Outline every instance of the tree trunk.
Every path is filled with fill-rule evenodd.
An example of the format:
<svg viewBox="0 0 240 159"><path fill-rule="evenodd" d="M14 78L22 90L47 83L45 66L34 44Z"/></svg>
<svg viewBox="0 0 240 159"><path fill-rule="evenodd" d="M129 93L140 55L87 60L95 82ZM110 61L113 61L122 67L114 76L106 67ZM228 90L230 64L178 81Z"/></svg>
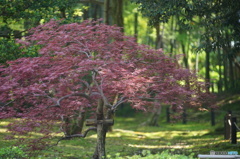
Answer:
<svg viewBox="0 0 240 159"><path fill-rule="evenodd" d="M229 78L230 84L230 88L233 90L235 87L234 75L233 60L232 55L228 55L229 67L229 76L230 74Z"/></svg>
<svg viewBox="0 0 240 159"><path fill-rule="evenodd" d="M171 54L170 54L172 58L173 56L173 55L175 47L176 39L175 38L171 38L170 41L170 46L169 44L170 48L171 49L169 49ZM171 32L173 35L176 29L175 25L176 26L175 18L176 17L172 16L171 23L170 24Z"/></svg>
<svg viewBox="0 0 240 159"><path fill-rule="evenodd" d="M123 26L124 28L123 13L123 0L111 0L111 12L113 23L114 24L115 24L120 27L122 27L122 32L124 32Z"/></svg>
<svg viewBox="0 0 240 159"><path fill-rule="evenodd" d="M97 144L93 157L93 159L105 159L106 157L105 145L106 137L107 130L106 126L103 125L105 124L98 124L97 127Z"/></svg>
<svg viewBox="0 0 240 159"><path fill-rule="evenodd" d="M224 83L225 91L228 91L229 90L229 86L228 83L229 85L228 76L228 64L226 58L223 58L224 68L223 72L224 70L223 74L224 72ZM226 56L227 53L225 52L227 52L225 48L223 48L224 53Z"/></svg>
<svg viewBox="0 0 240 159"><path fill-rule="evenodd" d="M76 134L81 134L82 132L84 122L85 118L85 112L80 112L80 113L73 117L68 117L64 120L65 124L65 134L66 136L70 136Z"/></svg>
<svg viewBox="0 0 240 159"><path fill-rule="evenodd" d="M149 126L159 126L158 121L161 113L161 109L162 107L161 106L158 108L157 109L153 114L151 119L149 123Z"/></svg>
<svg viewBox="0 0 240 159"><path fill-rule="evenodd" d="M158 25L157 23L155 27L156 31L156 38L155 45L155 49L163 48L163 41L160 28L160 23L158 23Z"/></svg>
<svg viewBox="0 0 240 159"><path fill-rule="evenodd" d="M134 13L134 34L135 40L137 43L138 39L138 13L136 13L138 12Z"/></svg>
<svg viewBox="0 0 240 159"><path fill-rule="evenodd" d="M205 67L206 67L205 71L205 75L206 85L207 83L206 88L207 90L205 91L209 92L210 88L210 84L209 86L210 82L210 50L208 49L206 49L206 61L205 65L206 63Z"/></svg>
<svg viewBox="0 0 240 159"><path fill-rule="evenodd" d="M97 144L94 155L93 154L93 159L104 159L106 158L105 145L106 134L107 130L107 126L102 123L97 123ZM102 100L99 100L97 110L97 120L104 120L104 104Z"/></svg>
<svg viewBox="0 0 240 159"><path fill-rule="evenodd" d="M89 13L88 9L83 9L83 19L86 20L90 18L89 15ZM88 3L86 3L85 6L90 7L90 4Z"/></svg>
<svg viewBox="0 0 240 159"><path fill-rule="evenodd" d="M67 19L65 18L67 18L66 13L66 8L64 7L60 8L59 7L61 18Z"/></svg>
<svg viewBox="0 0 240 159"><path fill-rule="evenodd" d="M105 153L105 145L106 133L106 129L104 125L105 124L98 124L97 127L97 145L98 159L100 159L105 158L106 154Z"/></svg>
<svg viewBox="0 0 240 159"><path fill-rule="evenodd" d="M90 16L94 19L92 20L96 20L99 19L98 14L99 12L98 11L100 6L97 4L91 4L91 9L92 7L91 13L92 11L91 15L93 16Z"/></svg>
<svg viewBox="0 0 240 159"><path fill-rule="evenodd" d="M110 13L109 15L110 9L110 0L105 0L104 3L104 23L108 25L110 24L110 20L109 17Z"/></svg>
<svg viewBox="0 0 240 159"><path fill-rule="evenodd" d="M160 102L156 100L154 103L155 107L155 109L152 115L151 119L148 124L150 126L159 126L158 121L161 113L162 107L160 103L158 103Z"/></svg>
<svg viewBox="0 0 240 159"><path fill-rule="evenodd" d="M218 90L218 92L222 92L223 91L222 86L223 86L222 75L222 70L221 65L222 67L222 59L221 52L220 48L221 50L220 46L217 47L218 59L218 65L219 65L218 69L219 67L218 71L219 75L219 79L217 84ZM220 39L219 36L218 39Z"/></svg>
<svg viewBox="0 0 240 159"><path fill-rule="evenodd" d="M182 123L185 124L187 123L187 117L186 108L183 109L182 118Z"/></svg>

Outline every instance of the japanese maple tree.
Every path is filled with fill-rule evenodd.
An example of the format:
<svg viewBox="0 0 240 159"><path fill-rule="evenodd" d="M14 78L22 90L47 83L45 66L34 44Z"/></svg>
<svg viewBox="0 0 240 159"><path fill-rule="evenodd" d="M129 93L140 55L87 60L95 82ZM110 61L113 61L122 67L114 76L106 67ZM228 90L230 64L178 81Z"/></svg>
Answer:
<svg viewBox="0 0 240 159"><path fill-rule="evenodd" d="M53 20L45 24L32 29L30 35L19 41L25 47L36 45L40 46L38 57L21 58L14 61L10 61L5 65L1 66L0 71L0 100L3 104L0 108L0 118L22 118L17 124L10 125L9 128L12 132L19 134L23 134L35 131L41 132L47 137L51 136L53 125L56 125L56 121L63 121L60 125L61 131L65 134L64 138L79 137L85 137L89 130L96 130L98 136L97 141L97 145L94 158L100 158L105 155L105 139L108 125L103 124L104 120L110 119L120 104L127 102L134 108L146 111L150 111L160 103L174 104L181 109L187 101L192 106L201 107L203 84L197 81L197 76L185 69L179 67L176 60L165 55L162 50L157 50L151 49L147 46L137 44L132 37L124 36L119 27L106 25L96 21L85 21L81 23L64 24L60 21ZM85 112L91 112L93 118L103 123L98 122L83 133L81 124L76 132L71 131L74 122L83 123Z"/></svg>

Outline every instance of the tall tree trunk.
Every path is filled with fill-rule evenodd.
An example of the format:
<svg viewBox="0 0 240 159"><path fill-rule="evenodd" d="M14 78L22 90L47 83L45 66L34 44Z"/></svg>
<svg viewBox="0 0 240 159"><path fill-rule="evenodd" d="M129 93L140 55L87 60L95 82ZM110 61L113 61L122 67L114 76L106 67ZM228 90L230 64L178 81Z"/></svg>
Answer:
<svg viewBox="0 0 240 159"><path fill-rule="evenodd" d="M122 27L122 32L124 32L124 28L123 13L123 0L111 0L111 12L113 23L114 24L115 24L120 27Z"/></svg>
<svg viewBox="0 0 240 159"><path fill-rule="evenodd" d="M134 34L135 40L137 43L138 39L138 13L136 13L138 12L134 13Z"/></svg>
<svg viewBox="0 0 240 159"><path fill-rule="evenodd" d="M170 48L171 49L169 49L171 54L171 58L173 55L173 51L175 47L175 42L177 41L173 38L171 38L170 41L170 46L169 44ZM171 24L170 26L172 34L174 34L175 30L176 30L175 25L176 27L176 22L174 21L175 17L173 16L172 15Z"/></svg>
<svg viewBox="0 0 240 159"><path fill-rule="evenodd" d="M233 89L235 88L234 74L233 61L232 55L228 55L229 69L229 73L230 77L229 75L230 88Z"/></svg>
<svg viewBox="0 0 240 159"><path fill-rule="evenodd" d="M218 66L219 79L217 84L218 88L218 92L222 92L223 91L222 86L223 86L222 75L222 67L221 69L222 64L222 60L220 46L218 46L217 49L218 58L218 62L219 68ZM218 39L220 39L219 36Z"/></svg>
<svg viewBox="0 0 240 159"><path fill-rule="evenodd" d="M189 69L188 57L188 53L186 51L184 42L182 40L181 44L182 48L183 55L184 53L183 60L184 64L187 69Z"/></svg>
<svg viewBox="0 0 240 159"><path fill-rule="evenodd" d="M83 19L86 20L91 17L89 17L89 13L88 9L83 9ZM90 3L87 3L84 5L90 7Z"/></svg>
<svg viewBox="0 0 240 159"><path fill-rule="evenodd" d="M227 58L223 58L224 68L223 72L224 70L223 74L224 72L224 83L225 91L228 91L229 89L228 73L228 65ZM227 53L226 48L223 48L223 51L225 55L225 57Z"/></svg>
<svg viewBox="0 0 240 159"><path fill-rule="evenodd" d="M208 50L206 50L206 54L205 65L205 80L207 81L205 81L207 84L206 88L207 90L205 91L209 92L210 90L210 84L209 86L210 82L210 51Z"/></svg>
<svg viewBox="0 0 240 159"><path fill-rule="evenodd" d="M93 16L91 16L93 19L94 20L100 19L98 17L99 10L98 12L100 6L97 4L91 4L91 9L92 7L91 12L92 12L91 15Z"/></svg>
<svg viewBox="0 0 240 159"><path fill-rule="evenodd" d="M110 16L109 18L110 12L110 0L105 0L104 3L104 23L108 25L110 25Z"/></svg>
<svg viewBox="0 0 240 159"><path fill-rule="evenodd" d="M210 54L212 45L210 40L209 37L206 37L205 41L206 39L205 55L206 53L205 60L205 77L206 87L206 91L209 92L210 90ZM210 32L209 28L206 27L206 33L210 34ZM208 14L206 18L209 18L209 16Z"/></svg>
<svg viewBox="0 0 240 159"><path fill-rule="evenodd" d="M199 70L199 53L196 53L196 60L195 64L196 62L195 69L195 73L198 74Z"/></svg>
<svg viewBox="0 0 240 159"><path fill-rule="evenodd" d="M155 25L156 33L156 34L155 49L163 48L163 42L160 28L160 23L159 23Z"/></svg>
<svg viewBox="0 0 240 159"><path fill-rule="evenodd" d="M205 57L205 77L206 87L206 91L209 92L210 90L210 56L211 46L209 38L207 38L206 41L207 45L205 51L206 56Z"/></svg>

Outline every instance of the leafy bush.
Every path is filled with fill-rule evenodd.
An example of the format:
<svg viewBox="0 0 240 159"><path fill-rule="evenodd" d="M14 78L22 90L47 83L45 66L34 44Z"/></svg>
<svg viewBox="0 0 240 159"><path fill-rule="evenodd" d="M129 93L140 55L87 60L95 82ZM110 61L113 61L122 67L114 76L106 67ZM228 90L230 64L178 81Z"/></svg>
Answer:
<svg viewBox="0 0 240 159"><path fill-rule="evenodd" d="M143 150L141 154L132 156L128 156L122 157L121 158L120 153L118 153L113 157L109 155L108 154L107 158L112 159L137 159L141 158L150 159L197 159L193 157L194 155L194 153L192 153L188 156L177 154L173 154L169 151L164 151L160 153L154 154L150 154L152 153L148 150Z"/></svg>
<svg viewBox="0 0 240 159"><path fill-rule="evenodd" d="M19 159L26 158L27 156L25 152L23 151L23 147L15 146L14 147L10 147L2 148L0 150L0 159Z"/></svg>

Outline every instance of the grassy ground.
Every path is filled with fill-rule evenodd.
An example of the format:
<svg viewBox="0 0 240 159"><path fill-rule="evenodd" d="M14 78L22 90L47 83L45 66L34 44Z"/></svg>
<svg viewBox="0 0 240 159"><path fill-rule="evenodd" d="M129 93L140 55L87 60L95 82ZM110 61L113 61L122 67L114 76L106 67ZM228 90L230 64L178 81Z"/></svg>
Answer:
<svg viewBox="0 0 240 159"><path fill-rule="evenodd" d="M148 114L138 114L133 118L116 117L116 118L113 132L109 132L107 136L106 146L107 154L114 156L119 153L122 156L130 156L141 153L144 150L150 150L153 154L168 149L170 149L176 153L180 153L188 155L192 152L196 154L209 154L209 150L222 151L236 151L240 150L240 144L234 145L230 144L229 141L223 140L223 135L219 125L213 127L207 122L198 122L183 124L179 122L170 124L166 123L163 118L160 122L160 126L156 127L142 126L141 124L149 117ZM83 139L65 140L61 141L58 145L39 154L37 158L47 158L52 159L57 158L70 159L85 158L87 159L91 157L95 149L96 134L93 131L87 138ZM5 140L3 139L6 134L4 126L9 122L5 120L0 123L0 148L11 146L14 141ZM53 139L53 143L57 141L57 138ZM238 139L240 139L240 135L238 132Z"/></svg>
<svg viewBox="0 0 240 159"><path fill-rule="evenodd" d="M114 156L118 155L123 156L131 156L135 154L140 154L144 150L148 150L152 153L157 153L166 150L171 150L171 152L188 155L193 152L197 157L197 154L209 154L210 150L219 151L240 151L240 132L238 132L238 144L233 145L227 140L223 140L223 118L227 110L231 109L235 112L239 111L239 96L232 96L230 97L219 100L219 104L221 107L216 113L216 126L211 126L209 112L188 112L188 123L183 125L181 121L177 121L173 123L166 123L166 118L164 114L160 117L159 127L151 127L141 125L149 118L149 114L138 113L133 117L116 117L113 132L107 133L106 150L108 155ZM96 134L92 132L84 139L80 138L76 138L72 140L61 140L58 145L52 148L39 153L37 158L50 159L75 159L79 158L84 159L90 159L95 149L96 141ZM15 141L13 140L5 140L4 138L7 134L5 126L12 120L0 120L0 148L8 147L13 145ZM52 144L56 143L58 140L61 134L57 137L52 139Z"/></svg>

